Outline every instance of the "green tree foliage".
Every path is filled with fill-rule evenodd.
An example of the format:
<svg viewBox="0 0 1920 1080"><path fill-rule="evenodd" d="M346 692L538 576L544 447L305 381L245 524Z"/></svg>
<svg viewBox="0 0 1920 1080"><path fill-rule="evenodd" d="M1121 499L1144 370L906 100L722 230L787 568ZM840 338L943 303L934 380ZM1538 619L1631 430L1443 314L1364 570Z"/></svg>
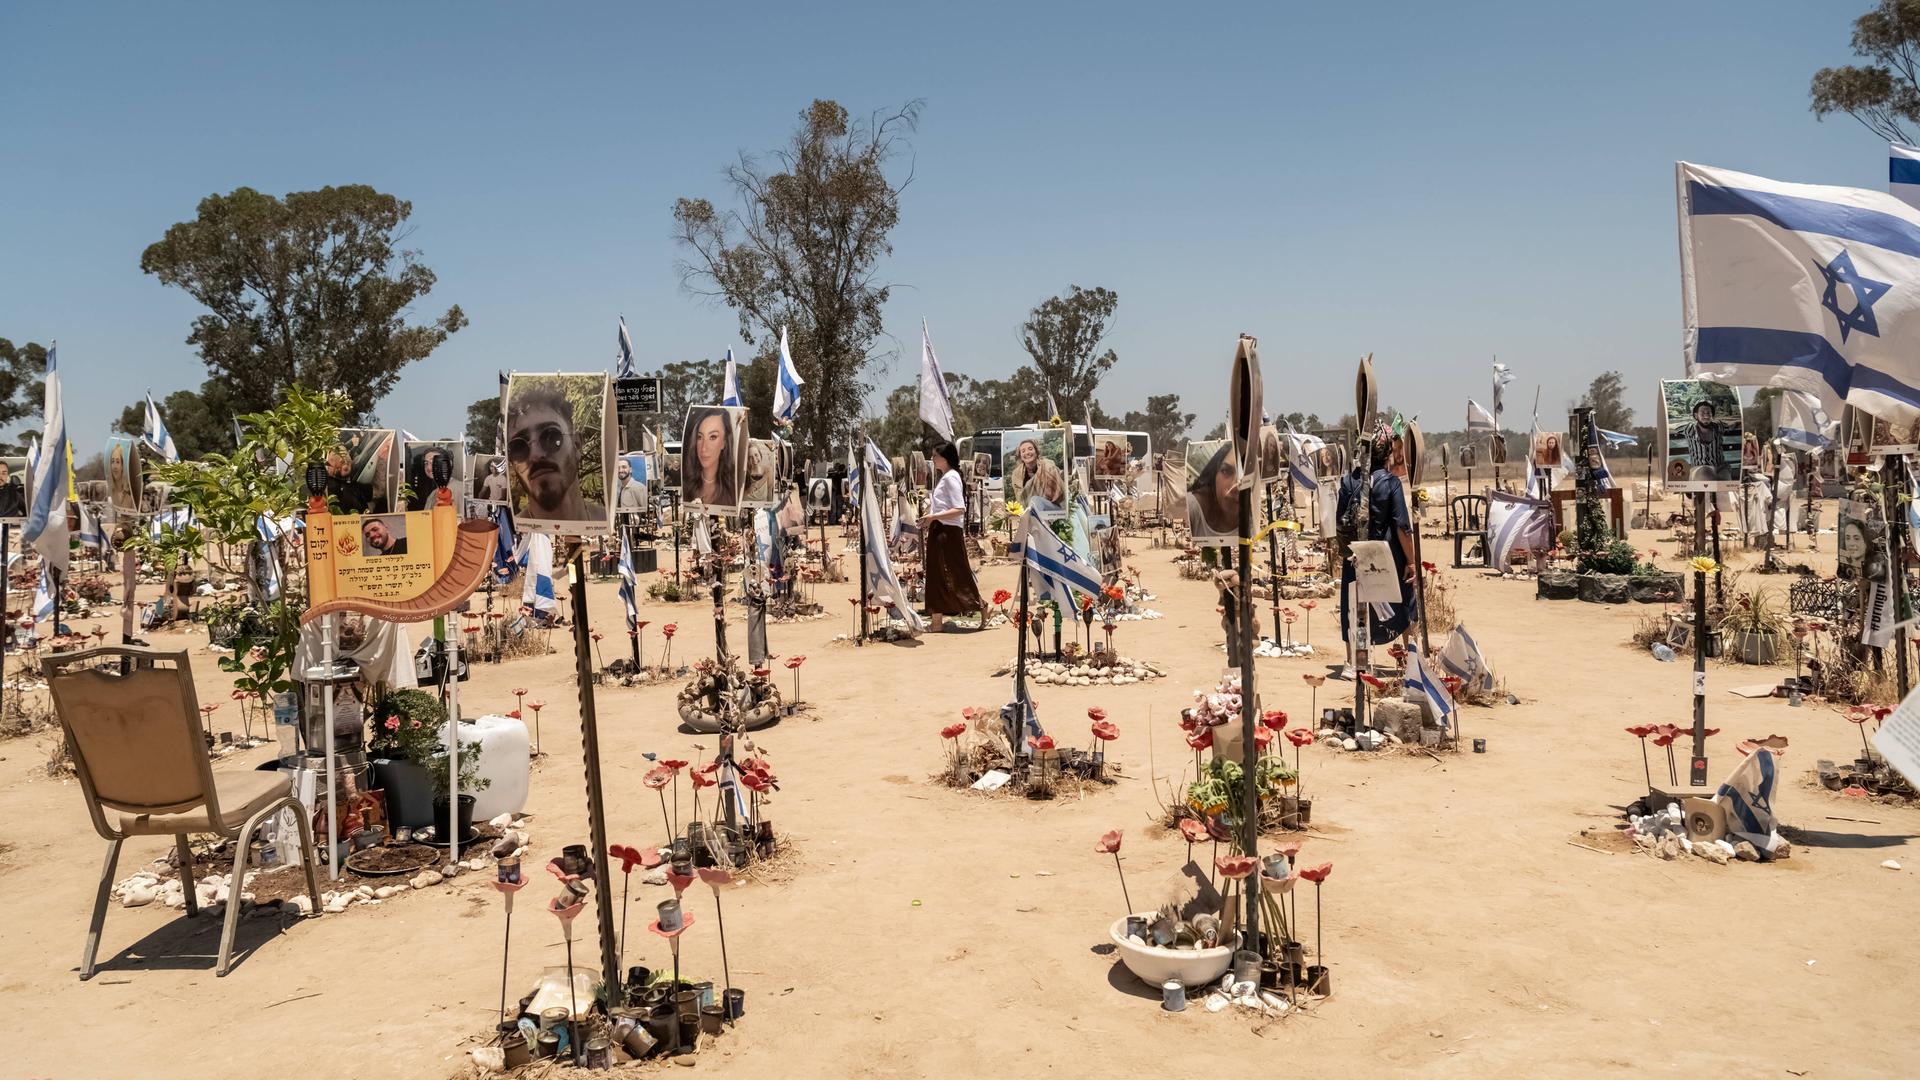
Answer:
<svg viewBox="0 0 1920 1080"><path fill-rule="evenodd" d="M4 431L30 419L37 420L44 403L44 379L48 351L40 344L27 342L17 346L8 339L0 338L0 431ZM24 452L25 430L0 441L0 448L9 453Z"/></svg>
<svg viewBox="0 0 1920 1080"><path fill-rule="evenodd" d="M1624 378L1619 371L1607 371L1594 378L1578 405L1594 408L1594 422L1597 427L1615 432L1630 433L1634 410L1627 405Z"/></svg>
<svg viewBox="0 0 1920 1080"><path fill-rule="evenodd" d="M464 433L466 449L469 454L487 454L496 452L501 418L501 402L498 394L477 400L467 407Z"/></svg>
<svg viewBox="0 0 1920 1080"><path fill-rule="evenodd" d="M1195 419L1195 414L1181 411L1179 395L1172 393L1148 396L1145 410L1128 410L1117 425L1123 430L1147 432L1155 453L1175 452L1180 444L1184 442Z"/></svg>
<svg viewBox="0 0 1920 1080"><path fill-rule="evenodd" d="M1092 401L1101 377L1118 362L1114 350L1098 351L1118 303L1117 293L1097 287L1088 291L1075 284L1063 295L1051 297L1035 307L1021 329L1021 341L1039 377L1042 403L1049 388L1064 420L1071 421L1083 415L1086 404Z"/></svg>
<svg viewBox="0 0 1920 1080"><path fill-rule="evenodd" d="M801 114L798 128L768 164L746 155L725 170L726 185L737 209L722 211L705 198L680 198L674 205L675 238L690 256L679 265L683 289L736 310L742 338L764 355L786 324L794 363L807 385L794 436L801 455L823 456L845 440L871 387L864 374L882 352L882 309L891 291L878 277L879 261L892 251L890 233L898 221L900 197L912 174L896 182L886 169L917 122L921 104L915 100L892 112L854 121L836 101L816 100Z"/></svg>
<svg viewBox="0 0 1920 1080"><path fill-rule="evenodd" d="M1835 112L1845 112L1884 140L1912 144L1905 123L1920 124L1920 0L1882 0L1854 21L1851 50L1870 64L1822 68L1811 78L1811 110L1821 119Z"/></svg>
<svg viewBox="0 0 1920 1080"><path fill-rule="evenodd" d="M645 426L651 428L657 425L662 429L666 440L678 441L689 408L694 405L716 404L721 400L724 377L724 360L705 359L673 362L644 374L661 380L660 398L661 410L658 416L645 418Z"/></svg>
<svg viewBox="0 0 1920 1080"><path fill-rule="evenodd" d="M183 460L195 460L209 453L230 451L234 445L233 418L240 412L231 385L219 379L208 379L198 391L176 390L156 404ZM136 435L144 432L145 398L125 407L120 416L111 426L114 431Z"/></svg>
<svg viewBox="0 0 1920 1080"><path fill-rule="evenodd" d="M195 319L188 340L241 411L265 410L279 402L290 386L341 392L348 398L350 418L361 419L392 389L406 365L425 357L468 322L457 305L427 324L408 325L408 311L431 291L436 279L414 251L398 248L412 205L362 184L272 197L245 187L201 200L194 220L175 224L140 256L141 270L187 292L209 310Z"/></svg>

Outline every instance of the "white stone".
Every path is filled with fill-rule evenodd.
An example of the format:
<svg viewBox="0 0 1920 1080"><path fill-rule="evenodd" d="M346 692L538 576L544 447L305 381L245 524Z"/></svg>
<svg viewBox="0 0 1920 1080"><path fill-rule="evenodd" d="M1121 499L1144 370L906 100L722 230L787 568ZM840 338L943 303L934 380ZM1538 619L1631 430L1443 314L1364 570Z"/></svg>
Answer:
<svg viewBox="0 0 1920 1080"><path fill-rule="evenodd" d="M306 894L300 894L292 897L286 902L301 917L312 915L312 901Z"/></svg>
<svg viewBox="0 0 1920 1080"><path fill-rule="evenodd" d="M1891 859L1883 861L1880 865L1884 868L1897 871L1903 868L1898 861Z"/></svg>
<svg viewBox="0 0 1920 1080"><path fill-rule="evenodd" d="M643 877L643 883L647 885L668 885L668 870L663 866L648 871Z"/></svg>
<svg viewBox="0 0 1920 1080"><path fill-rule="evenodd" d="M368 899L373 898L375 894L375 890L372 886L363 884L355 889L354 893L362 899Z"/></svg>
<svg viewBox="0 0 1920 1080"><path fill-rule="evenodd" d="M1351 751L1358 750L1358 744L1355 738L1349 737L1342 740L1340 744L1343 749Z"/></svg>
<svg viewBox="0 0 1920 1080"><path fill-rule="evenodd" d="M1699 843L1692 846L1692 853L1697 856L1719 865L1726 865L1731 859L1730 853L1715 843Z"/></svg>
<svg viewBox="0 0 1920 1080"><path fill-rule="evenodd" d="M513 824L513 816L511 812L507 812L490 819L489 823L493 828L505 830Z"/></svg>
<svg viewBox="0 0 1920 1080"><path fill-rule="evenodd" d="M136 885L129 888L123 893L122 900L123 905L129 907L145 906L155 899L158 891L154 887L146 885Z"/></svg>
<svg viewBox="0 0 1920 1080"><path fill-rule="evenodd" d="M391 886L384 886L374 890L374 898L382 900L388 899L398 894L399 890Z"/></svg>
<svg viewBox="0 0 1920 1080"><path fill-rule="evenodd" d="M346 897L336 897L335 899L324 906L324 912L336 914L346 911L350 900Z"/></svg>
<svg viewBox="0 0 1920 1080"><path fill-rule="evenodd" d="M439 884L445 879L442 874L434 870L429 869L421 872L410 879L409 884L414 888L425 888Z"/></svg>

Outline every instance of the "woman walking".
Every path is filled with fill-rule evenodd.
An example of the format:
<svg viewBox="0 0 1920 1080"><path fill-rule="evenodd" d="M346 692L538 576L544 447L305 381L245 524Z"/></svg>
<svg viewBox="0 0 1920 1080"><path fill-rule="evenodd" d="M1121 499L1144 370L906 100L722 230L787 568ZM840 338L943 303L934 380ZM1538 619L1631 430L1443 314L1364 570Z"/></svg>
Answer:
<svg viewBox="0 0 1920 1080"><path fill-rule="evenodd" d="M933 632L942 632L944 616L984 612L984 606L967 556L964 534L965 496L958 469L960 455L952 443L943 442L934 448L933 461L937 475L927 514L921 518L926 576L926 604Z"/></svg>

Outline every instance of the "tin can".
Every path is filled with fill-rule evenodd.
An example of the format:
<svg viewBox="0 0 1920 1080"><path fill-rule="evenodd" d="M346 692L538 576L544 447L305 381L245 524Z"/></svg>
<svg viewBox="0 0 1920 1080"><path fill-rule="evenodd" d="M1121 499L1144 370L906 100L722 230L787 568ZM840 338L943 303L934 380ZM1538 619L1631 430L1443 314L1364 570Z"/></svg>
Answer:
<svg viewBox="0 0 1920 1080"><path fill-rule="evenodd" d="M612 1065L611 1052L611 1044L605 1036L596 1036L586 1041L583 1062L584 1068L602 1070L610 1069Z"/></svg>
<svg viewBox="0 0 1920 1080"><path fill-rule="evenodd" d="M1171 1012L1185 1011L1186 1003L1186 998L1183 985L1177 980L1170 980L1163 984L1163 1010Z"/></svg>
<svg viewBox="0 0 1920 1080"><path fill-rule="evenodd" d="M659 928L668 933L680 930L683 924L681 909L679 900L675 898L661 901L657 906Z"/></svg>

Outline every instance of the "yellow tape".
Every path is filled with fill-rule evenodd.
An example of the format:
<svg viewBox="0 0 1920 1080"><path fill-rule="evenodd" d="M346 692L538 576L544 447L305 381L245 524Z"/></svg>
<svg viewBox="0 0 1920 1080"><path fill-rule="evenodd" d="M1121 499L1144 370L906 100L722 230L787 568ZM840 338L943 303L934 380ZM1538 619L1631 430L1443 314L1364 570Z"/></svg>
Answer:
<svg viewBox="0 0 1920 1080"><path fill-rule="evenodd" d="M1284 529L1290 531L1298 531L1302 528L1299 522L1284 520L1279 520L1271 523L1251 537L1240 541L1241 546L1251 546L1260 542L1277 529Z"/></svg>

